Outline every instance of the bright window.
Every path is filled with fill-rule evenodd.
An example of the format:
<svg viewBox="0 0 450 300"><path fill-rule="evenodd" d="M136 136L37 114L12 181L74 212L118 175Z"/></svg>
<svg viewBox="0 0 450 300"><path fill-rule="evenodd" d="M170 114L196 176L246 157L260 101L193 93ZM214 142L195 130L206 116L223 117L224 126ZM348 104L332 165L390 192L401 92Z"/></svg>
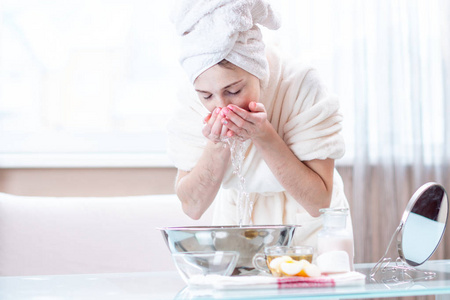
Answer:
<svg viewBox="0 0 450 300"><path fill-rule="evenodd" d="M4 0L1 5L0 34L0 154L94 154L105 153L138 154L165 153L165 123L175 101L177 77L185 75L179 70L176 39L169 17L170 1L125 0L113 1L104 0L64 1Z"/></svg>
<svg viewBox="0 0 450 300"><path fill-rule="evenodd" d="M36 165L45 160L50 166L64 166L91 156L85 166L115 165L155 166L172 165L165 155L166 143L165 127L168 117L175 105L178 82L186 77L178 62L178 45L174 27L169 18L172 1L122 0L3 0L0 5L0 167L14 166L11 162L28 156L22 165ZM344 117L344 136L348 149L343 161L352 162L359 149L366 147L371 162L383 161L387 156L410 163L417 155L411 150L421 147L425 162L443 158L445 118L448 73L448 33L448 20L442 7L446 0L414 1L303 0L277 0L271 2L282 15L282 28L276 32L265 31L267 42L278 42L288 54L299 58L317 68L330 90L339 96Z"/></svg>

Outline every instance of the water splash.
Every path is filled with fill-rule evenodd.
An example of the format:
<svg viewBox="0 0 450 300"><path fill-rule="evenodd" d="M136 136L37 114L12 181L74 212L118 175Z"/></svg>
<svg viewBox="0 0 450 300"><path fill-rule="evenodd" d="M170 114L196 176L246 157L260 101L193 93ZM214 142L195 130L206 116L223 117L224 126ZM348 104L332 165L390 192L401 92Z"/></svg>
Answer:
<svg viewBox="0 0 450 300"><path fill-rule="evenodd" d="M235 137L224 137L221 141L230 147L231 156L231 160L233 168L233 172L238 178L239 182L239 186L237 206L237 213L239 221L239 226L246 225L250 225L252 222L251 218L253 209L253 201L250 201L249 193L246 191L245 182L245 178L242 173L242 169L243 163L245 156L246 147L243 141Z"/></svg>

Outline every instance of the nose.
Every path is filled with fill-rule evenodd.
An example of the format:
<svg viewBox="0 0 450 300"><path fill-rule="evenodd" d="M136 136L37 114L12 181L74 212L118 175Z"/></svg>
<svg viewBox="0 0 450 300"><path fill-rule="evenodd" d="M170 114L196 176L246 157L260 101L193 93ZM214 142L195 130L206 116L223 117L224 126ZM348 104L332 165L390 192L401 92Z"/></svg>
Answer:
<svg viewBox="0 0 450 300"><path fill-rule="evenodd" d="M218 106L224 108L222 107L226 107L229 103L230 104L228 100L224 97L223 96L219 96L218 99Z"/></svg>

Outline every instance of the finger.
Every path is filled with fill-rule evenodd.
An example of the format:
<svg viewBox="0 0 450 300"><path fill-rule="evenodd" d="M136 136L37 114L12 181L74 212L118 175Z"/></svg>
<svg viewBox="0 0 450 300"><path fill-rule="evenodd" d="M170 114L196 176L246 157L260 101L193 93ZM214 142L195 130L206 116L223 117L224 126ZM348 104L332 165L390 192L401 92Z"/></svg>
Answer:
<svg viewBox="0 0 450 300"><path fill-rule="evenodd" d="M217 111L217 113L215 108L209 115L205 117L204 121L206 121L206 129L209 129L210 132L216 120L219 113L219 111ZM208 134L206 135L209 135L209 131Z"/></svg>
<svg viewBox="0 0 450 300"><path fill-rule="evenodd" d="M203 122L204 124L208 123L208 122L210 119L212 114L211 113L209 114L204 118Z"/></svg>
<svg viewBox="0 0 450 300"><path fill-rule="evenodd" d="M220 108L216 108L216 109L212 111L210 115L204 119L208 121L202 131L204 136L211 140L216 141L218 136L220 136L221 125L220 122L220 118L218 118L220 112ZM219 124L216 123L219 122Z"/></svg>
<svg viewBox="0 0 450 300"><path fill-rule="evenodd" d="M222 139L222 138L227 136L228 128L226 126L222 126L220 137L221 141Z"/></svg>
<svg viewBox="0 0 450 300"><path fill-rule="evenodd" d="M227 137L226 136L228 129L224 124L228 123L227 122L225 117L223 113L222 114L223 109L217 109L212 113L216 115L215 120L212 126L211 133L211 137L217 142L218 142L222 141L223 137Z"/></svg>
<svg viewBox="0 0 450 300"><path fill-rule="evenodd" d="M212 126L216 120L220 113L221 109L222 108L216 107L211 113L209 118L207 122Z"/></svg>
<svg viewBox="0 0 450 300"><path fill-rule="evenodd" d="M234 105L228 105L225 109L224 107L224 112L227 118L234 122L236 125L240 127L244 125L244 122L248 122L252 123L255 121L253 116L252 118L252 113L246 110ZM239 121L238 119L239 118L243 121Z"/></svg>
<svg viewBox="0 0 450 300"><path fill-rule="evenodd" d="M203 120L204 125L205 124L203 127L202 132L205 137L209 138L211 131L212 126L214 123L214 119L213 113L209 113Z"/></svg>
<svg viewBox="0 0 450 300"><path fill-rule="evenodd" d="M221 120L221 121L224 127L226 127L230 130L235 131L240 130L240 126L239 128L236 124L234 124L232 120L227 117L226 117Z"/></svg>
<svg viewBox="0 0 450 300"><path fill-rule="evenodd" d="M211 112L210 117L207 122L208 125L212 128L215 123L217 120L219 116L221 108L220 110L220 108L216 108Z"/></svg>
<svg viewBox="0 0 450 300"><path fill-rule="evenodd" d="M212 124L211 131L211 135L215 137L213 138L219 139L222 131L222 126L223 128L222 122L221 122L223 118L221 116L217 116L215 119L214 123Z"/></svg>
<svg viewBox="0 0 450 300"><path fill-rule="evenodd" d="M233 122L230 120L226 118L224 118L223 120L222 118L222 123L229 131L233 132L233 135L235 135L248 138L249 136L247 130L246 130L242 127L238 126ZM242 120L238 116L239 120Z"/></svg>
<svg viewBox="0 0 450 300"><path fill-rule="evenodd" d="M264 105L261 103L256 102L252 101L251 103L250 101L249 108L251 112L266 112L265 109Z"/></svg>
<svg viewBox="0 0 450 300"><path fill-rule="evenodd" d="M224 108L223 111L225 111L225 121L222 121L225 126L239 134L236 130L239 128L245 128L252 125L251 121L246 120L237 113L237 109L231 110L227 108ZM247 114L245 117L249 118Z"/></svg>

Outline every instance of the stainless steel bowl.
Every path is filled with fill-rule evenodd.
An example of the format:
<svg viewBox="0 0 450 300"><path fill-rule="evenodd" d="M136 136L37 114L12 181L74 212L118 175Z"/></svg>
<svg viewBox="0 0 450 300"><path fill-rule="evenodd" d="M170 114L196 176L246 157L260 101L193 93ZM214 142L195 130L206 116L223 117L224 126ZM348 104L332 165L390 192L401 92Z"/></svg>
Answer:
<svg viewBox="0 0 450 300"><path fill-rule="evenodd" d="M235 269L232 275L245 275L251 273L254 269L252 261L255 254L263 251L265 247L277 245L289 246L292 241L296 225L258 225L254 226L200 226L178 227L168 227L158 228L161 232L171 252L173 253L193 251L238 251L240 256Z"/></svg>

